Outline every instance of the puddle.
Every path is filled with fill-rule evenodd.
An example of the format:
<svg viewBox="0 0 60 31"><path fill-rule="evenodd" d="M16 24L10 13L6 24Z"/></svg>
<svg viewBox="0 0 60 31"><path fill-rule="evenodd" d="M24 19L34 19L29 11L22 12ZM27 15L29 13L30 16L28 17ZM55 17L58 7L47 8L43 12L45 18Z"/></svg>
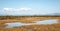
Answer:
<svg viewBox="0 0 60 31"><path fill-rule="evenodd" d="M21 26L28 25L32 25L30 23L26 24L27 23L15 22L13 23L5 23L7 24L7 28L9 28Z"/></svg>
<svg viewBox="0 0 60 31"><path fill-rule="evenodd" d="M37 21L32 21L36 23L23 23L19 22L9 23L5 23L7 24L7 28L11 28L21 26L29 25L36 24L53 24L58 23L58 20L56 19L52 19L54 20L49 20Z"/></svg>
<svg viewBox="0 0 60 31"><path fill-rule="evenodd" d="M37 23L34 24L53 24L58 23L58 20L56 19L52 19L54 20L49 20L37 21L33 21Z"/></svg>

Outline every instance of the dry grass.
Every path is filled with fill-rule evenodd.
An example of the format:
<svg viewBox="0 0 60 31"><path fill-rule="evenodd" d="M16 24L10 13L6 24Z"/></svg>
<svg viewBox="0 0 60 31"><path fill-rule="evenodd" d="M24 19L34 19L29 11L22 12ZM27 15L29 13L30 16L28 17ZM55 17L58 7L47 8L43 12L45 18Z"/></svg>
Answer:
<svg viewBox="0 0 60 31"><path fill-rule="evenodd" d="M14 22L23 22L28 23L34 21L41 20L45 20L49 19L47 20L52 19L58 19L59 21L60 22L60 17L49 17L45 16L47 17L0 17L0 31L60 31L60 24L59 22L58 24L46 25L37 25L25 26L12 28L4 28L8 25L5 25L5 23Z"/></svg>
<svg viewBox="0 0 60 31"><path fill-rule="evenodd" d="M36 25L24 26L12 28L8 28L0 29L0 31L60 31L60 24L53 24L51 25Z"/></svg>
<svg viewBox="0 0 60 31"><path fill-rule="evenodd" d="M4 23L5 21L5 23L8 22L24 22L28 23L33 21L37 21L40 20L38 21L43 20L54 19L58 19L60 22L60 17L51 17L53 16L46 17L48 16L42 17L32 17L28 16L30 17L13 17L9 18L11 17L5 17L7 18L4 17L0 18L0 22ZM2 19L3 18L5 19Z"/></svg>

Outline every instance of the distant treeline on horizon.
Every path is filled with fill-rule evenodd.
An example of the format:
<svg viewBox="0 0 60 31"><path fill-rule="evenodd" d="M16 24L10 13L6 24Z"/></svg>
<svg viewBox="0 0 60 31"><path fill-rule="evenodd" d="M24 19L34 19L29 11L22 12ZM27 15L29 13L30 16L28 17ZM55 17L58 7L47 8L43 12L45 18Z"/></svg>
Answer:
<svg viewBox="0 0 60 31"><path fill-rule="evenodd" d="M13 15L7 15L9 14L5 15L6 14L0 15L1 16L60 16L60 13L52 13L48 14L39 14L27 15L22 14L24 15L15 15L17 14Z"/></svg>

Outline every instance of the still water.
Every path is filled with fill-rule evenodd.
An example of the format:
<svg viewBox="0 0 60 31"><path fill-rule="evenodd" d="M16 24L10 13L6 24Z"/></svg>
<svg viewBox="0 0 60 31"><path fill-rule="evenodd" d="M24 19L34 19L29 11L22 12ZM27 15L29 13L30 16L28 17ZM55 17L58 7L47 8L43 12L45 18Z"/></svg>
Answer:
<svg viewBox="0 0 60 31"><path fill-rule="evenodd" d="M35 23L23 23L19 22L9 23L5 23L7 24L7 28L11 28L21 26L23 26L35 24L53 24L58 23L58 20L56 19L51 19L53 20L49 20L37 21L32 21Z"/></svg>

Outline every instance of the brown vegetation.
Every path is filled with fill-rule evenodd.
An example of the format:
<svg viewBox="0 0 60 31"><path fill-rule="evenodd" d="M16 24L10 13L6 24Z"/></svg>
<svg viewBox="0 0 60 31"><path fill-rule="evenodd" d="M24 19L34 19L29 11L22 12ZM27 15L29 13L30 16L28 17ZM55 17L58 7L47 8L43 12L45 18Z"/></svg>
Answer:
<svg viewBox="0 0 60 31"><path fill-rule="evenodd" d="M0 21L3 22L24 22L28 23L26 22L38 21L39 19L39 21L43 20L54 19L58 19L60 22L60 16L56 17L57 16L0 16Z"/></svg>
<svg viewBox="0 0 60 31"><path fill-rule="evenodd" d="M0 31L60 31L60 24L56 24L48 25L44 24L46 25L36 25L24 26L12 28L8 28L0 29Z"/></svg>
<svg viewBox="0 0 60 31"><path fill-rule="evenodd" d="M50 16L24 16L26 17L20 16L0 16L0 31L60 31L60 15L59 17L53 16L54 17ZM12 28L4 28L8 25L5 25L5 23L14 22L23 22L28 23L33 21L37 21L40 20L38 21L42 20L40 21L44 20L48 20L49 19L58 19L59 21L59 23L58 24L46 25L47 24L43 25L36 25L24 26Z"/></svg>

